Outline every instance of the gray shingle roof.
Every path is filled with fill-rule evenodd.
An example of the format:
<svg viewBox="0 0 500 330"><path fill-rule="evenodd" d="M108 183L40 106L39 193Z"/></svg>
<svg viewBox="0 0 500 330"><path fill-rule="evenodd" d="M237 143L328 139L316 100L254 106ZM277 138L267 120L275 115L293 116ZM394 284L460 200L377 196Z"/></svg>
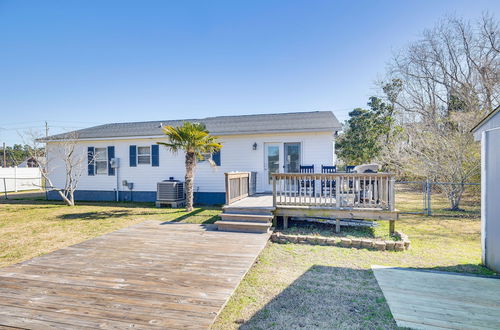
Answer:
<svg viewBox="0 0 500 330"><path fill-rule="evenodd" d="M50 136L44 140L56 140L63 139L69 135L82 139L99 138L131 137L150 136L162 136L161 125L166 126L166 125L177 126L187 121L204 123L211 134L218 135L245 134L260 133L283 132L320 131L336 131L340 130L341 126L334 114L330 111L316 111L314 112L305 112L228 116L209 117L201 119L168 120L158 121L119 123L106 124L66 133Z"/></svg>

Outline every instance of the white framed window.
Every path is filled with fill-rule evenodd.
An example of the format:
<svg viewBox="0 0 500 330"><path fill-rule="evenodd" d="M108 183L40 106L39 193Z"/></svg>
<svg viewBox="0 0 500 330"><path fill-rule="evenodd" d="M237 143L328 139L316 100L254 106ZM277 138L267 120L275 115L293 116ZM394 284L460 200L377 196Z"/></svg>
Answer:
<svg viewBox="0 0 500 330"><path fill-rule="evenodd" d="M212 159L212 154L210 153L204 153L203 152L202 157L197 157L197 161L200 162L204 162L210 160L208 159Z"/></svg>
<svg viewBox="0 0 500 330"><path fill-rule="evenodd" d="M149 146L139 146L137 149L137 163L140 164L151 164L151 147Z"/></svg>
<svg viewBox="0 0 500 330"><path fill-rule="evenodd" d="M94 158L95 168L95 174L98 175L107 175L108 173L108 161L107 148L95 148Z"/></svg>

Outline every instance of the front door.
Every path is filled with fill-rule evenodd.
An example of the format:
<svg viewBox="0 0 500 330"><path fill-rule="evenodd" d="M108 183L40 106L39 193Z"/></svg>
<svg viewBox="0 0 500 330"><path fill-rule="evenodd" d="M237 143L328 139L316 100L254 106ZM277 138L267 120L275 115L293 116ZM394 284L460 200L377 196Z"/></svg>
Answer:
<svg viewBox="0 0 500 330"><path fill-rule="evenodd" d="M272 191L272 180L271 173L279 173L283 165L282 156L281 158L283 145L282 143L265 143L265 160L264 167L265 171L264 182L264 191Z"/></svg>
<svg viewBox="0 0 500 330"><path fill-rule="evenodd" d="M292 143L265 143L265 156L264 165L265 173L263 177L263 183L264 191L268 192L272 192L272 173L298 173L300 168L301 160L301 144L297 141Z"/></svg>
<svg viewBox="0 0 500 330"><path fill-rule="evenodd" d="M301 146L300 143L284 143L284 169L285 173L298 173L300 168L300 164L301 160L300 153Z"/></svg>

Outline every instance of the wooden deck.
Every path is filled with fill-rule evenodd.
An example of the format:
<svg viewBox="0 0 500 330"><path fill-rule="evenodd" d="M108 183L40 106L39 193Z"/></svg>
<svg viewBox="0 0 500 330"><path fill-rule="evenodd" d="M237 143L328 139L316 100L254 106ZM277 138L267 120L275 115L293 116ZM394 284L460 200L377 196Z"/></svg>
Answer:
<svg viewBox="0 0 500 330"><path fill-rule="evenodd" d="M275 209L273 206L273 196L270 194L254 194L256 195L249 196L232 203L229 205L233 208L257 208L255 209L261 208L273 210Z"/></svg>
<svg viewBox="0 0 500 330"><path fill-rule="evenodd" d="M105 328L130 328L197 329L209 327L267 242L268 234L235 233L214 231L212 225L181 224L147 221L31 260L0 269L0 326L40 329Z"/></svg>
<svg viewBox="0 0 500 330"><path fill-rule="evenodd" d="M273 195L269 194L255 194L241 199L228 205L224 206L224 210L242 210L246 209L255 211L262 210L272 211L274 215L283 217L283 224L284 228L288 227L290 217L300 218L309 217L334 218L337 220L336 231L340 231L340 219L350 219L373 220L378 221L387 219L390 223L389 230L392 235L395 229L395 222L399 217L399 212L396 210L390 210L373 208L364 208L354 207L338 209L333 207L310 205L280 205L274 206ZM305 197L301 197L305 201L310 201L312 197ZM275 227L277 226L276 217L273 222Z"/></svg>
<svg viewBox="0 0 500 330"><path fill-rule="evenodd" d="M500 329L500 278L492 278L453 273L437 272L381 267L373 266L374 274L385 297L398 326L419 329Z"/></svg>

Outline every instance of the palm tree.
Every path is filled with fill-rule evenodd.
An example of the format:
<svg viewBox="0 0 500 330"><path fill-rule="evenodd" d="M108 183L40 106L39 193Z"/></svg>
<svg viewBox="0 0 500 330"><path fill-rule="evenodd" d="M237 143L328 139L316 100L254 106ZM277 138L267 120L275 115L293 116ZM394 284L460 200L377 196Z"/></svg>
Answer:
<svg viewBox="0 0 500 330"><path fill-rule="evenodd" d="M186 196L186 211L193 211L193 187L195 170L197 159L204 159L205 155L214 153L220 150L222 146L218 140L218 137L210 135L204 124L188 122L184 122L182 126L175 127L171 126L164 126L162 129L164 133L169 139L169 143L157 142L157 144L165 146L174 153L176 153L181 150L185 152L185 162L186 172L185 176ZM209 163L213 166L214 164L210 158Z"/></svg>

